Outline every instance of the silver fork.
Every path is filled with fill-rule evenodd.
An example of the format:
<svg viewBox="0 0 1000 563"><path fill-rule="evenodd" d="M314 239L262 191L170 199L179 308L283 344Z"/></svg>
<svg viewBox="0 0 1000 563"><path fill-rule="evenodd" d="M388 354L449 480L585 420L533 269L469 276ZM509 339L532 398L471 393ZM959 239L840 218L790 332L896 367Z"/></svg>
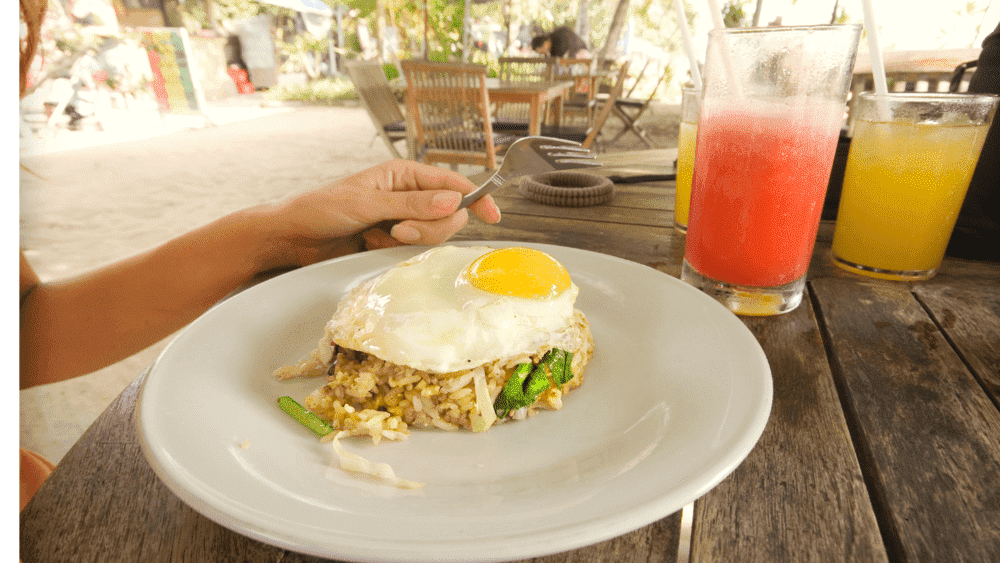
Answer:
<svg viewBox="0 0 1000 563"><path fill-rule="evenodd" d="M557 170L585 168L595 168L603 166L588 149L582 148L578 142L548 137L534 136L521 138L510 145L498 170L481 186L463 197L458 209L465 208L510 180L522 176Z"/></svg>

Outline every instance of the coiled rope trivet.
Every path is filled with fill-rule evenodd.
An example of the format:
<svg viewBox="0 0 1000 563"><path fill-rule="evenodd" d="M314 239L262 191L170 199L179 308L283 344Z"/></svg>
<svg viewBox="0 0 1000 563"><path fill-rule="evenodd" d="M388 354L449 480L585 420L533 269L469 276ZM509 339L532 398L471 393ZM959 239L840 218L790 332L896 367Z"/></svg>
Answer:
<svg viewBox="0 0 1000 563"><path fill-rule="evenodd" d="M551 171L527 177L523 180L520 189L524 196L540 203L556 206L571 207L580 207L604 204L611 200L614 194L614 185L611 180L605 177L580 171L568 170L570 171Z"/></svg>

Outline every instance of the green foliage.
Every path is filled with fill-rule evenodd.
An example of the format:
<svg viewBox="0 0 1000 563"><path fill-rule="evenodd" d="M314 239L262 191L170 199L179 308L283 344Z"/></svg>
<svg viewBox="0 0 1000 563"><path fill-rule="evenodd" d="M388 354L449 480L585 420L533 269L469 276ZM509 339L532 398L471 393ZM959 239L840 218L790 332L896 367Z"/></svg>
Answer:
<svg viewBox="0 0 1000 563"><path fill-rule="evenodd" d="M239 20L267 13L273 13L277 8L252 0L209 0L215 3L218 17L223 20ZM185 0L185 6L192 2L200 3L200 0Z"/></svg>
<svg viewBox="0 0 1000 563"><path fill-rule="evenodd" d="M291 42L276 41L276 46L284 60L279 70L283 72L306 72L311 79L319 77L319 69L316 62L317 58L328 51L330 42L327 38L317 38L309 34L300 34L294 36Z"/></svg>
<svg viewBox="0 0 1000 563"><path fill-rule="evenodd" d="M278 8L251 0L209 0L215 4L216 17L222 20L240 20L266 13L274 13ZM205 9L205 0L182 0L181 7L185 20L195 22L203 29L211 29L211 24Z"/></svg>
<svg viewBox="0 0 1000 563"><path fill-rule="evenodd" d="M294 101L333 105L341 101L357 99L357 94L351 81L347 77L322 78L303 85L290 85L270 89L264 93L266 99L278 101Z"/></svg>
<svg viewBox="0 0 1000 563"><path fill-rule="evenodd" d="M383 64L383 69L389 82L399 77L399 72L396 66L393 64L385 63L387 64Z"/></svg>
<svg viewBox="0 0 1000 563"><path fill-rule="evenodd" d="M722 8L723 16L723 22L725 27L730 28L743 27L746 21L746 13L743 7L747 0L733 0L724 4Z"/></svg>
<svg viewBox="0 0 1000 563"><path fill-rule="evenodd" d="M399 38L395 54L400 60L424 54L425 12L428 58L432 60L459 60L462 56L464 5L463 0L425 0L416 0L384 0L384 26L391 31L384 36ZM487 19L516 35L522 23L534 26L532 35L562 25L573 27L578 15L578 2L523 0L499 0L494 2L471 5L469 16L480 21ZM670 0L632 0L629 12L631 38L637 38L668 53L678 52L682 47L675 23L675 13ZM362 51L358 30L359 23L365 21L372 36L378 34L377 0L323 0L329 5L347 7L347 13L342 21L342 53L347 59L356 58ZM325 42L284 36L278 32L279 63L283 72L299 72L305 70L311 77L316 72L315 53L324 52L329 48ZM274 14L280 30L282 17L292 15L292 11L249 0L212 0L215 5L215 15L221 20L238 20L262 14ZM594 52L604 46L618 0L578 0L588 2L591 33L585 39ZM208 28L205 0L181 0L188 19L197 21ZM490 76L497 76L498 65L494 56L471 48L468 61L488 65ZM392 80L397 74L395 66L386 65L387 76ZM742 4L751 0L733 0L728 6L735 4L742 11ZM698 10L689 10L693 21ZM666 87L660 93L668 96Z"/></svg>

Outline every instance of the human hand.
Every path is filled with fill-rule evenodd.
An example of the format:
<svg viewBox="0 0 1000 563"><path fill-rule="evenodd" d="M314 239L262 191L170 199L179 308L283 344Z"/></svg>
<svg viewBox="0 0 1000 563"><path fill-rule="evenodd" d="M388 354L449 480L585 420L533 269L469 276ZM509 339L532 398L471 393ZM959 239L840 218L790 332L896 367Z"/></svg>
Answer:
<svg viewBox="0 0 1000 563"><path fill-rule="evenodd" d="M269 246L272 253L267 262L270 267L304 265L365 249L385 248L402 244L438 244L447 240L467 223L467 210L457 210L462 196L477 187L462 175L445 169L406 160L394 160L375 166L324 187L267 207L267 229L273 243ZM489 224L500 221L500 212L492 198L488 195L467 208ZM372 227L383 220L400 220L388 233Z"/></svg>

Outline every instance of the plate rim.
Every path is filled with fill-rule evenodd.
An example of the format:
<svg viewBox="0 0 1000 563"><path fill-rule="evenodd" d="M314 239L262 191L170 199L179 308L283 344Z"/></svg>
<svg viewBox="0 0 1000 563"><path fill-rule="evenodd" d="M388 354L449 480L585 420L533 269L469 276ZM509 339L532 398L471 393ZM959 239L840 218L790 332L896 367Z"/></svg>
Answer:
<svg viewBox="0 0 1000 563"><path fill-rule="evenodd" d="M577 549L612 539L650 524L682 508L664 508L673 497L690 497L692 503L715 487L738 467L756 446L770 418L773 399L773 378L768 360L755 336L732 312L706 294L673 276L644 264L616 256L580 248L520 241L464 240L429 246L404 246L352 254L323 261L287 272L227 296L182 329L165 347L147 369L138 391L133 416L138 442L145 458L162 484L199 514L236 533L275 547L314 556L354 561L382 561L404 563L438 563L454 561L500 561L543 556ZM399 261L434 247L443 245L504 247L509 246L526 246L554 254L573 253L642 269L672 285L732 320L730 324L751 340L763 372L760 380L763 403L755 403L752 421L740 434L748 439L739 441L742 447L725 451L705 463L712 469L709 479L684 478L685 485L622 510L585 521L546 529L528 536L539 541L529 542L531 549L505 548L500 536L485 538L490 543L476 551L492 553L489 557L468 553L468 542L459 539L445 543L436 538L433 553L422 551L419 558L406 549L407 540L387 540L370 536L365 538L370 545L361 547L334 542L335 536L324 546L308 545L276 530L263 530L255 523L220 509L190 490L169 471L147 435L143 412L149 382L162 358L170 354L183 333L222 304L242 295L252 295L258 287L274 283L286 276L313 269L328 268L332 264L370 259L387 262L379 268L392 267L397 253L404 255ZM374 556L370 550L376 543L379 548L390 548ZM375 270L370 268L354 274L374 274ZM559 535L560 542L553 542L553 533Z"/></svg>

